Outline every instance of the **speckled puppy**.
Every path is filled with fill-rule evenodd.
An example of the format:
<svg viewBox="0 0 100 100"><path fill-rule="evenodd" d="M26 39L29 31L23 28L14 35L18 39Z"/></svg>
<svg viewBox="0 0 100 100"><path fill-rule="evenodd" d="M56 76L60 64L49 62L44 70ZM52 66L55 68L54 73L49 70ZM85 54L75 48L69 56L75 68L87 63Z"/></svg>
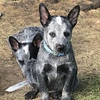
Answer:
<svg viewBox="0 0 100 100"><path fill-rule="evenodd" d="M75 6L70 12L67 17L63 16L51 16L48 10L44 4L42 3L39 5L40 21L44 28L44 37L41 43L38 55L37 57L36 68L37 81L39 89L40 95L40 99L43 100L48 100L50 99L49 95L49 91L56 91L61 93L61 100L71 100L71 93L76 87L78 82L77 75L77 67L76 63L72 46L71 41L72 34L72 30L77 23L78 16L80 11L80 7L79 6Z"/></svg>
<svg viewBox="0 0 100 100"><path fill-rule="evenodd" d="M22 87L27 84L30 84L32 87L32 83L34 83L34 80L32 74L32 66L30 66L32 62L33 65L37 57L37 55L39 48L40 43L43 37L43 32L44 34L43 27L41 26L38 27L27 27L23 29L19 32L15 34L14 34L8 38L9 45L11 48L12 52L14 55L18 63L20 68L21 68L22 72L22 73L26 79L26 80L19 83L10 87L7 89L6 90L7 92L11 92L16 90ZM27 67L27 63L29 63L28 65Z"/></svg>

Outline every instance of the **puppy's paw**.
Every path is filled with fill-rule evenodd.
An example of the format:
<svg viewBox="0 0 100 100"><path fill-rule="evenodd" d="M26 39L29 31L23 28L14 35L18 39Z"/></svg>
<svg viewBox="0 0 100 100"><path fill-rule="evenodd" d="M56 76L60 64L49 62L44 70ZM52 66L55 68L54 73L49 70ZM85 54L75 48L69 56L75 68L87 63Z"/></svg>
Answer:
<svg viewBox="0 0 100 100"><path fill-rule="evenodd" d="M70 92L63 91L62 93L61 100L71 100L71 97Z"/></svg>
<svg viewBox="0 0 100 100"><path fill-rule="evenodd" d="M52 92L49 94L52 99L55 99L60 100L61 96L62 95L58 92Z"/></svg>
<svg viewBox="0 0 100 100"><path fill-rule="evenodd" d="M24 97L25 97L25 100L32 99L36 98L37 92L35 91L31 91L27 93L26 93Z"/></svg>

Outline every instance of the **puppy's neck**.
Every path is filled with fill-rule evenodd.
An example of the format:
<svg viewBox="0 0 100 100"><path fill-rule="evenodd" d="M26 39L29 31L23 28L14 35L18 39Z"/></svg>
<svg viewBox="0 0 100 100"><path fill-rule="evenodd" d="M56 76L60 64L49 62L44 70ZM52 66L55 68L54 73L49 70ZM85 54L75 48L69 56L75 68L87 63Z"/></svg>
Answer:
<svg viewBox="0 0 100 100"><path fill-rule="evenodd" d="M43 42L43 46L47 52L54 55L59 57L64 56L69 52L69 48L68 51L66 48L66 51L61 53L57 53L50 49L45 40L41 41Z"/></svg>

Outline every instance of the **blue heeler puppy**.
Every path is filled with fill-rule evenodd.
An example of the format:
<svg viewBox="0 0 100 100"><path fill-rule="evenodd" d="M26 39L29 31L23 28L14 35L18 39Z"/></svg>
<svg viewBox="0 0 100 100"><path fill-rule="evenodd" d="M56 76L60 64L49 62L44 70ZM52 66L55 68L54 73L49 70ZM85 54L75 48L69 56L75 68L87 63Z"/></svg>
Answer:
<svg viewBox="0 0 100 100"><path fill-rule="evenodd" d="M49 95L49 91L56 91L61 93L61 100L71 100L71 93L76 87L78 83L77 74L77 67L76 63L72 46L71 42L72 32L72 31L74 27L77 23L77 20L79 15L80 9L79 5L74 7L69 13L67 17L65 16L51 16L48 10L44 4L42 3L39 5L40 21L44 28L44 37L41 43L37 58L36 66L36 70L37 82L40 94L40 100L48 100L50 99Z"/></svg>
<svg viewBox="0 0 100 100"><path fill-rule="evenodd" d="M35 60L36 60L38 51L39 49L40 43L43 37L43 27L28 27L26 28L25 28L19 32L11 36L9 36L8 41L12 51L21 69L24 76L27 80L21 82L13 86L9 87L6 91L11 92L16 90L22 87L27 84L33 85L31 84L34 83L33 77L32 74L32 66L27 66L27 63L30 62L33 64L34 64Z"/></svg>

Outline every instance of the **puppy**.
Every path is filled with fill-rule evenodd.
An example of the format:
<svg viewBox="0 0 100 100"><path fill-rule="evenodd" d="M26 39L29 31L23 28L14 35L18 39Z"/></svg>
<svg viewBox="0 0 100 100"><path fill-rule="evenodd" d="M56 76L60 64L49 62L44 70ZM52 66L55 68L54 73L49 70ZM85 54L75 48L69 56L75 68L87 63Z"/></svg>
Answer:
<svg viewBox="0 0 100 100"><path fill-rule="evenodd" d="M41 41L43 37L43 28L41 27L28 27L26 28L25 28L21 31L11 36L9 36L8 40L10 48L11 48L12 52L16 59L21 69L23 74L26 79L26 80L19 83L6 89L7 92L11 92L16 90L22 87L27 84L30 84L32 87L32 83L34 83L34 80L31 78L33 77L31 71L32 67L31 69L32 66L25 66L28 64L26 63L31 61L33 65L35 61L36 60L40 44Z"/></svg>
<svg viewBox="0 0 100 100"><path fill-rule="evenodd" d="M76 88L78 83L77 74L77 65L76 63L72 45L71 43L72 31L73 29L77 23L78 18L80 10L80 9L79 5L75 6L69 13L67 17L65 16L61 16L55 15L57 16L51 16L48 10L44 4L42 3L39 5L40 21L44 28L44 37L41 43L37 58L36 65L35 63L36 71L36 77L37 85L39 89L40 95L40 100L48 100L50 99L49 95L49 91L56 91L61 93L61 100L71 100L71 92Z"/></svg>

